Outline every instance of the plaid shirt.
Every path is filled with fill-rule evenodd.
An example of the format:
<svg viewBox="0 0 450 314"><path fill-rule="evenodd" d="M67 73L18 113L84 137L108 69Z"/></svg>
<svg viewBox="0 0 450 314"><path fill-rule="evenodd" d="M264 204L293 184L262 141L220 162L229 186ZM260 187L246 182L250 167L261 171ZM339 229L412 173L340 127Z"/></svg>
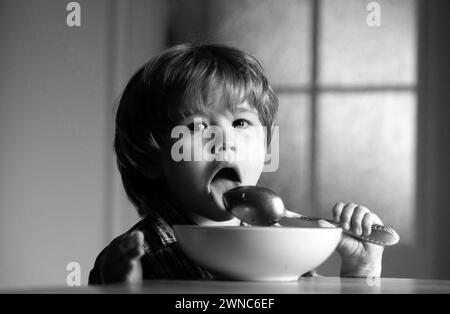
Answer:
<svg viewBox="0 0 450 314"><path fill-rule="evenodd" d="M144 235L144 248L145 254L141 257L141 262L144 280L149 279L196 279L209 280L214 279L214 275L193 262L182 251L175 237L172 226L176 224L194 224L181 215L167 202L161 199L155 198L150 205L151 210L147 217L136 224L127 233L137 230L142 231ZM99 268L99 264L107 247L99 255L96 260L94 267L91 271L89 277L89 284L104 284ZM317 273L311 271L303 276L313 276ZM241 225L248 225L241 222Z"/></svg>

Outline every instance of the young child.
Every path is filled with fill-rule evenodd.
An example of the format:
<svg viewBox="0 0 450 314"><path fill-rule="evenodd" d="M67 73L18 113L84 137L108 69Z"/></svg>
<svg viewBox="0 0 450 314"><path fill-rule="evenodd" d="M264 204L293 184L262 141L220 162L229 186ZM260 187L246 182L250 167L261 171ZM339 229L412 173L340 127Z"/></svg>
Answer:
<svg viewBox="0 0 450 314"><path fill-rule="evenodd" d="M118 166L126 193L143 219L127 232L112 241L98 256L89 277L89 284L101 284L123 282L138 282L144 279L214 279L213 275L193 262L181 251L172 228L173 224L225 225L241 225L240 221L227 212L222 201L223 192L240 185L256 185L263 169L266 148L271 139L271 131L278 106L278 100L263 73L261 64L249 54L227 46L215 45L196 46L185 44L164 51L141 68L130 80L121 98L116 117L115 149ZM344 235L337 249L342 259L341 276L379 276L381 272L382 247ZM346 229L352 228L359 234L369 234L372 223L382 224L381 220L366 208L352 203L337 203L332 210L334 219L343 223ZM221 136L210 137L204 136L209 130L221 130ZM179 136L173 130L180 128L188 131ZM179 158L180 153L184 156L202 156L202 158ZM321 221L319 226L327 226L326 221Z"/></svg>

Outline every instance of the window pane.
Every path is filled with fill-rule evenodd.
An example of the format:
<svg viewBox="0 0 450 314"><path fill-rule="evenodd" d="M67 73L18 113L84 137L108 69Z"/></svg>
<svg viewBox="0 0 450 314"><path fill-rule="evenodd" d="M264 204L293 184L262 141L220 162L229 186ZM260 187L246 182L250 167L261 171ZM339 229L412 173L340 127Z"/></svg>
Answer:
<svg viewBox="0 0 450 314"><path fill-rule="evenodd" d="M310 135L310 110L309 98L304 95L281 95L279 99L280 101L280 106L276 125L279 126L280 142L280 161L278 171L270 173L263 173L262 178L262 183L276 192L281 196L286 207L294 211L300 211L306 214L311 213L310 208L310 188L309 184L310 180L309 157Z"/></svg>
<svg viewBox="0 0 450 314"><path fill-rule="evenodd" d="M212 41L230 44L252 53L262 62L268 77L273 85L282 85L295 86L308 84L310 75L310 13L310 1L304 0L285 0L281 6L279 1L271 0L208 0L206 36Z"/></svg>
<svg viewBox="0 0 450 314"><path fill-rule="evenodd" d="M399 233L403 243L411 243L414 235L410 231L414 230L415 216L415 185L416 173L415 169L416 129L416 102L413 93L373 93L371 94L326 94L319 97L318 118L318 195L321 215L330 215L330 209L337 201L354 202L366 206L380 215L385 224L393 226Z"/></svg>
<svg viewBox="0 0 450 314"><path fill-rule="evenodd" d="M416 80L416 37L415 0L379 0L380 8L381 26L368 27L367 16L372 13L365 8L370 1L354 0L322 0L320 19L319 74L319 82L323 85L361 85L414 84Z"/></svg>

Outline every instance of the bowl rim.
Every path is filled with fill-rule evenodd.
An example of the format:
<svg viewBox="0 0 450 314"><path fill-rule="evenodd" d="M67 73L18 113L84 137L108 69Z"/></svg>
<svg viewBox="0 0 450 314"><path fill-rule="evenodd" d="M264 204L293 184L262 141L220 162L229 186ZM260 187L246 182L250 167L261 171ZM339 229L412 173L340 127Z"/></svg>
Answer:
<svg viewBox="0 0 450 314"><path fill-rule="evenodd" d="M207 229L212 230L278 230L276 232L286 230L331 230L338 230L342 231L342 227L299 227L283 226L279 227L267 226L203 226L199 225L179 224L175 224L171 227L175 228L194 229L199 229L203 230Z"/></svg>

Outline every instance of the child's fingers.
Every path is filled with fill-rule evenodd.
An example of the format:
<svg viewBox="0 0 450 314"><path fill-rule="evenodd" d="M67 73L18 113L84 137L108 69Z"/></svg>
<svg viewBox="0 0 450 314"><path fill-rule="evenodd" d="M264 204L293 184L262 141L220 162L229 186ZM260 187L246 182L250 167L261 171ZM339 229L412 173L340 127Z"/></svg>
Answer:
<svg viewBox="0 0 450 314"><path fill-rule="evenodd" d="M103 279L105 283L115 283L128 281L128 279L132 274L135 269L139 263L139 259L121 259L117 260L114 264L109 264L101 270Z"/></svg>
<svg viewBox="0 0 450 314"><path fill-rule="evenodd" d="M144 243L144 237L142 231L137 231L129 234L126 234L118 238L111 243L106 253L106 257L109 261L114 262L131 252L131 255L136 248L143 247Z"/></svg>
<svg viewBox="0 0 450 314"><path fill-rule="evenodd" d="M134 278L139 276L136 271L137 265L140 266L140 259L144 254L144 234L140 231L133 231L133 232L125 234L112 241L102 258L100 270L105 283L123 282L128 280L130 276Z"/></svg>
<svg viewBox="0 0 450 314"><path fill-rule="evenodd" d="M145 253L143 246L138 246L128 251L127 252L126 254L122 255L121 259L127 261L135 259L138 259L144 255Z"/></svg>
<svg viewBox="0 0 450 314"><path fill-rule="evenodd" d="M144 251L142 247L138 247L130 251L125 255L117 262L118 266L119 269L123 269L122 273L123 273L125 277L128 277L129 275L137 266L140 262L140 258L144 255Z"/></svg>
<svg viewBox="0 0 450 314"><path fill-rule="evenodd" d="M357 206L354 210L353 214L351 218L351 225L353 232L357 235L361 235L363 231L362 230L362 221L365 215L371 212L365 207L361 206Z"/></svg>
<svg viewBox="0 0 450 314"><path fill-rule="evenodd" d="M111 259L111 255L106 259L102 265L101 270L102 276L105 282L108 283L120 282L129 281L130 276L134 278L140 276L136 276L135 271L136 267L140 266L140 259L144 254L144 250L142 246L139 246L129 250L124 254L118 255L115 259Z"/></svg>
<svg viewBox="0 0 450 314"><path fill-rule="evenodd" d="M122 253L124 254L129 251L135 249L136 247L140 247L143 246L144 242L144 237L142 232L140 231L133 231L133 232L126 236L123 240L121 244Z"/></svg>
<svg viewBox="0 0 450 314"><path fill-rule="evenodd" d="M354 211L357 206L356 204L352 203L347 203L343 208L342 212L340 216L340 222L343 228L347 230L351 229L350 228L351 217L352 217Z"/></svg>
<svg viewBox="0 0 450 314"><path fill-rule="evenodd" d="M143 278L142 267L139 260L134 260L130 262L129 267L127 273L125 277L125 282L129 283L133 283L142 282Z"/></svg>
<svg viewBox="0 0 450 314"><path fill-rule="evenodd" d="M362 221L363 231L365 236L367 236L371 234L371 228L374 223L375 219L374 214L370 213L366 213Z"/></svg>
<svg viewBox="0 0 450 314"><path fill-rule="evenodd" d="M383 225L384 225L383 221L381 220L377 214L373 213L372 213L374 220L374 224Z"/></svg>
<svg viewBox="0 0 450 314"><path fill-rule="evenodd" d="M343 209L345 205L344 203L340 202L333 206L332 212L334 221L339 222L340 222L340 217Z"/></svg>
<svg viewBox="0 0 450 314"><path fill-rule="evenodd" d="M115 260L110 261L110 266L114 268L121 269L126 268L128 264L132 263L132 262L140 259L144 254L145 253L143 247L136 247L132 249L121 255Z"/></svg>
<svg viewBox="0 0 450 314"><path fill-rule="evenodd" d="M134 231L129 235L128 240L129 249L125 252L124 257L126 259L133 259L142 257L144 254L144 236L142 231Z"/></svg>
<svg viewBox="0 0 450 314"><path fill-rule="evenodd" d="M144 244L144 235L142 231L134 231L130 234L129 238L131 238L134 244L136 244L138 246L143 246Z"/></svg>
<svg viewBox="0 0 450 314"><path fill-rule="evenodd" d="M139 230L135 230L133 231L127 236L132 237L133 237L140 241L141 240L145 239L144 238L143 232Z"/></svg>

